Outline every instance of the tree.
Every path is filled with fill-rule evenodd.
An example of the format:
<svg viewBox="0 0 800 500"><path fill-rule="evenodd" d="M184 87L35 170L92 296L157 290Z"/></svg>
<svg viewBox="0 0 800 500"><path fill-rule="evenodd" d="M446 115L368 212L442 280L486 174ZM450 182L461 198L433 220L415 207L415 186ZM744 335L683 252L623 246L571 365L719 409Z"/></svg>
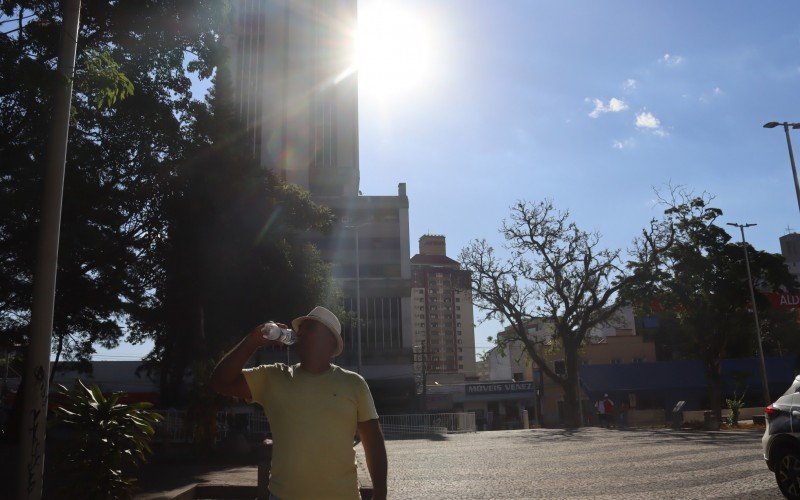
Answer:
<svg viewBox="0 0 800 500"><path fill-rule="evenodd" d="M191 101L190 82L184 63L186 50L205 55L213 3L162 0L143 4L105 1L83 2L72 112L72 129L68 147L53 333L56 358L89 359L96 344L114 348L125 335L124 326L129 306L144 301L148 291L145 281L135 278L148 273L142 266L162 231L163 186L167 184L184 152L186 142L182 128ZM41 188L55 58L61 18L59 1L3 1L0 27L14 26L0 34L0 150L4 159L0 166L0 265L0 333L12 343L26 345L30 313L33 265L41 200Z"/></svg>
<svg viewBox="0 0 800 500"><path fill-rule="evenodd" d="M641 279L671 243L670 227L654 220L636 241L632 250L635 260L628 265L622 262L620 251L600 248L600 234L583 231L570 221L568 212L557 211L550 200L534 204L519 200L511 209L511 217L503 223L500 231L507 243L509 258L500 258L485 240L475 240L460 253L460 260L472 273L472 289L477 307L486 312L486 319L494 318L510 322L509 334L496 340L502 346L511 341L520 341L526 352L544 374L563 388L566 424L571 427L579 426L577 400L579 393L578 380L579 350L592 329L608 323L623 304L619 294L629 283ZM527 336L526 325L534 317L545 317L553 325L552 340L562 347L564 353L565 375L560 375L548 366L543 355L545 340Z"/></svg>
<svg viewBox="0 0 800 500"><path fill-rule="evenodd" d="M649 279L639 282L628 290L629 296L638 298L639 309L651 312L656 308L661 310L661 315L673 319L678 331L673 337L673 350L684 356L702 360L708 382L710 407L720 419L723 404L721 362L726 357L756 356L757 350L743 248L716 222L723 214L722 210L708 205L714 198L707 194L696 195L680 187L671 189L667 197L658 196L666 207L665 213L676 229L674 245L664 254ZM795 290L797 286L781 255L756 250L748 245L750 265L756 289L766 291ZM774 347L787 329L798 332L796 321L776 310L765 314L769 301L757 291L756 305L769 339L769 347Z"/></svg>
<svg viewBox="0 0 800 500"><path fill-rule="evenodd" d="M306 243L308 232L326 231L333 220L332 212L311 200L309 193L294 185L288 185L262 167L253 153L252 133L237 116L224 47L218 47L216 74L207 102L193 104L188 132L191 142L166 195L164 235L150 266L161 271L153 274L153 296L133 314L137 335L155 339L155 349L148 357L148 367L159 374L161 405L170 406L185 403L183 391L185 377L191 366L217 358L254 325L268 319L298 316L307 312L310 304L336 302L329 270L316 248Z"/></svg>

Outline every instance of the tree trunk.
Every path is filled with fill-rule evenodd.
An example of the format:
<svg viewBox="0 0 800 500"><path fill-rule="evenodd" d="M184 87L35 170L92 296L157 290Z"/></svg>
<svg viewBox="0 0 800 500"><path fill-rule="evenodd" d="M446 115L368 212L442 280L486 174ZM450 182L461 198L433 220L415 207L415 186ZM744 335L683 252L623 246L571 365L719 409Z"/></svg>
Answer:
<svg viewBox="0 0 800 500"><path fill-rule="evenodd" d="M718 422L721 422L721 414L723 402L722 393L721 363L719 359L710 359L706 361L706 374L708 385L709 409L714 412L714 415Z"/></svg>
<svg viewBox="0 0 800 500"><path fill-rule="evenodd" d="M579 381L578 364L577 347L562 337L564 349L564 360L566 372L566 378L563 385L564 395L564 410L565 424L567 428L577 428L582 426L578 400L580 391L578 381Z"/></svg>
<svg viewBox="0 0 800 500"><path fill-rule="evenodd" d="M63 348L63 343L64 339L63 335L58 335L58 344L55 359L52 364L51 367L49 381L49 386L52 386L55 374L60 360L60 356L62 352Z"/></svg>

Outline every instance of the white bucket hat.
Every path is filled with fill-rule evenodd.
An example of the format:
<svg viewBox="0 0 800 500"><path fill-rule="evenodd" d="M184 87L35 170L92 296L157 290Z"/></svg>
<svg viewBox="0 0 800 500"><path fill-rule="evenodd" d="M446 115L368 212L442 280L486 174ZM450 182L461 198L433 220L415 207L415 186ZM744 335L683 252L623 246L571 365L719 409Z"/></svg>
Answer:
<svg viewBox="0 0 800 500"><path fill-rule="evenodd" d="M333 356L337 356L341 354L343 350L343 340L341 334L341 327L339 319L331 311L326 308L321 306L316 306L308 315L295 318L292 322L292 326L296 333L302 322L309 319L317 321L325 325L332 333L336 340L337 346Z"/></svg>

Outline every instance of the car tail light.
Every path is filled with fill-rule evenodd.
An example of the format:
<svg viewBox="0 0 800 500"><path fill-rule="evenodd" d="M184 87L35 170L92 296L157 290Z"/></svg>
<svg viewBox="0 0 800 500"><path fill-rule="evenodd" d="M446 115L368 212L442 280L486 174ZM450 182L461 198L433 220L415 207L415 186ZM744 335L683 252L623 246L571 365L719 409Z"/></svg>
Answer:
<svg viewBox="0 0 800 500"><path fill-rule="evenodd" d="M774 405L770 405L765 408L765 414L767 419L770 420L777 416L782 412L778 409L773 406Z"/></svg>

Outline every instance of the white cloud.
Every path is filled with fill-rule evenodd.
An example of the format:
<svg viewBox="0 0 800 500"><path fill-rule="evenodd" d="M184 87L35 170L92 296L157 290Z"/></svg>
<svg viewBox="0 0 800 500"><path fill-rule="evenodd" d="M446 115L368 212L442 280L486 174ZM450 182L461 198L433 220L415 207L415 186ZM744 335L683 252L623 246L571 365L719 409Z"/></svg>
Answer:
<svg viewBox="0 0 800 500"><path fill-rule="evenodd" d="M683 63L684 59L682 56L665 53L659 61L669 66L677 66Z"/></svg>
<svg viewBox="0 0 800 500"><path fill-rule="evenodd" d="M598 118L601 114L610 112L617 113L628 109L628 105L622 100L612 97L606 105L601 99L593 99L592 101L596 107L588 114L592 118Z"/></svg>
<svg viewBox="0 0 800 500"><path fill-rule="evenodd" d="M637 88L638 82L634 79L628 78L623 84L623 89L626 90L634 90Z"/></svg>
<svg viewBox="0 0 800 500"><path fill-rule="evenodd" d="M713 93L716 95L718 95L722 94L722 91L720 87L718 86L713 89Z"/></svg>
<svg viewBox="0 0 800 500"><path fill-rule="evenodd" d="M635 141L631 138L627 138L623 140L617 140L613 141L612 146L613 148L621 150L633 147L635 145Z"/></svg>
<svg viewBox="0 0 800 500"><path fill-rule="evenodd" d="M661 121L650 112L644 111L637 114L635 125L637 128L649 131L658 136L663 137L668 135L661 125Z"/></svg>
<svg viewBox="0 0 800 500"><path fill-rule="evenodd" d="M636 115L636 127L641 128L652 129L656 129L660 128L660 120L653 115L652 113L648 112L643 112Z"/></svg>

